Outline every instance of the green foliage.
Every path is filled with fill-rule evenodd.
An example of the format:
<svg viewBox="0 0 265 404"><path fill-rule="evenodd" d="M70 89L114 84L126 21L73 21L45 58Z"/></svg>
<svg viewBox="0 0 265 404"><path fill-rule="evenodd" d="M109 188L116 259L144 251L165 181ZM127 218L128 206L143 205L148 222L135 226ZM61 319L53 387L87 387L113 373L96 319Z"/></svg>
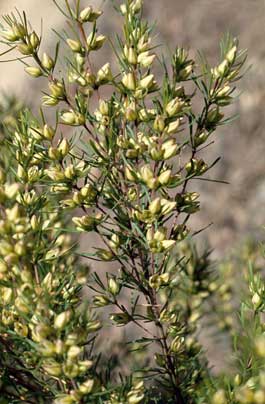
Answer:
<svg viewBox="0 0 265 404"><path fill-rule="evenodd" d="M261 317L264 307L264 289L261 278L251 270L249 276L251 299L242 305L241 324L245 332L251 323L251 335L241 333L235 344L239 366L249 366L249 371L239 371L243 379L216 379L212 376L198 338L198 327L203 317L209 316L209 308L216 307L216 297L222 297L217 316L225 331L233 334L231 319L226 313L230 292L213 269L207 252L200 254L191 240L196 233L189 228L189 218L200 210L200 195L194 191L194 181L200 179L211 181L207 173L219 161L205 162L202 151L209 146L216 130L231 120L225 113L225 107L232 103L236 89L235 83L241 76L246 56L244 51L239 50L237 41L227 36L221 44L220 60L212 68L201 55L196 62L185 49L177 47L168 61L161 56L152 40L153 30L142 18L142 0L129 0L118 9L123 21L123 35L110 42L118 64L111 66L108 61L97 71L94 66L97 53L108 39L98 32L97 22L102 12L91 7L82 8L79 0L70 3L66 0L63 5L53 1L67 19L70 35L63 31L52 56L40 51L42 39L31 27L25 14L5 16L1 35L8 48L5 53L17 50L28 74L34 78L44 77L47 83L38 117L24 108L18 116L12 116L12 103L0 111L5 125L1 139L0 174L0 297L1 392L5 403L36 403L53 402L57 404L80 403L116 404L159 403L264 403L260 398L263 391L261 368L264 351ZM134 337L125 340L117 361L104 347L105 331L126 326ZM82 252L78 246L80 234L98 238L93 247ZM64 72L57 67L61 59L59 45L66 45L67 57ZM248 387L253 394L252 401L242 401L241 397ZM106 263L107 273L97 270L98 261ZM83 264L82 257L93 263L93 269ZM244 338L252 339L246 353ZM46 107L50 107L53 112L47 119ZM155 74L155 62L161 71Z"/></svg>

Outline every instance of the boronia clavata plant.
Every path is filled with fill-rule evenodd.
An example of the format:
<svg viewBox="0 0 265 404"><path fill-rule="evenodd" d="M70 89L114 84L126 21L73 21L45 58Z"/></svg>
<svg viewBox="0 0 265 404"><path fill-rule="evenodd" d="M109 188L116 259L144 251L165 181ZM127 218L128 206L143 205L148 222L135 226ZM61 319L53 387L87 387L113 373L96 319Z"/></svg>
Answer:
<svg viewBox="0 0 265 404"><path fill-rule="evenodd" d="M6 127L5 144L1 151L0 292L0 332L3 403L36 403L53 402L57 404L86 403L126 404L147 403L200 403L211 402L214 387L198 339L197 326L203 314L203 304L215 291L215 283L209 267L208 253L200 255L187 241L200 231L189 229L189 218L200 210L200 196L192 186L199 179L210 180L207 173L219 161L205 162L202 151L213 143L213 135L219 126L229 123L231 119L225 115L226 107L233 103L237 80L241 78L246 53L238 48L238 41L227 35L221 43L220 60L212 68L200 54L196 62L185 49L178 46L169 58L162 56L156 43L152 42L153 30L143 18L142 0L130 0L116 7L123 20L122 35L108 40L97 28L102 11L77 1L54 2L67 21L68 32L57 33L60 39L51 55L41 48L42 37L33 30L24 12L3 16L2 41L9 47L5 53L18 51L26 72L33 78L45 78L47 82L40 107L39 118L24 108L15 127ZM133 359L131 369L112 379L112 372L101 364L101 353L110 358L112 354L104 351L104 339L100 340L101 326L111 332L110 322L113 328L133 325L133 341L123 342L147 358L142 367ZM97 70L94 66L98 53L108 42L118 63L112 65L107 61ZM98 236L91 249L81 252L75 247L79 233ZM107 272L97 270L97 261L105 261ZM91 270L79 260L84 257L93 264ZM60 58L61 46L65 45L67 58ZM48 106L54 110L54 118L46 112ZM71 135L65 131L66 126L74 128ZM109 313L109 321L104 320L103 312ZM57 67L60 59L64 67L63 71ZM90 292L81 294L88 285ZM210 394L204 391L208 382ZM108 270L109 261L115 270Z"/></svg>

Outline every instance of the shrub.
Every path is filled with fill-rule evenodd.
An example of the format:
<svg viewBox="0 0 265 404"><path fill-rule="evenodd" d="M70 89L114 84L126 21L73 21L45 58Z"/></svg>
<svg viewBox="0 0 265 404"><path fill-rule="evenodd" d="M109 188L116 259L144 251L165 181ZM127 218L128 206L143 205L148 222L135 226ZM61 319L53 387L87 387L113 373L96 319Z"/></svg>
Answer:
<svg viewBox="0 0 265 404"><path fill-rule="evenodd" d="M198 324L216 297L228 293L212 269L208 252L199 253L190 239L199 232L189 229L189 218L200 210L200 197L193 187L195 179L211 180L206 175L219 159L207 164L203 159L203 150L211 144L211 138L219 126L229 123L230 118L225 116L225 108L233 102L236 82L241 76L246 53L239 50L237 41L227 36L222 42L219 62L212 68L202 55L197 63L184 48L177 47L168 58L160 54L156 44L151 42L153 29L143 20L141 0L129 0L118 9L123 19L123 36L110 43L118 64L111 66L108 60L99 70L93 66L107 38L98 31L97 21L102 12L91 7L82 8L79 0L71 4L66 0L64 6L55 3L67 19L70 35L63 31L52 56L40 50L42 38L31 27L25 14L5 16L2 37L8 48L7 52L18 51L27 73L34 78L46 78L47 86L38 117L24 107L15 126L5 126L1 156L0 295L1 390L3 403L104 403L108 404L165 403L190 403L263 402L264 377L259 371L264 353L261 318L264 294L260 278L251 272L250 283L252 303L243 304L242 320L252 318L254 347L250 343L246 373L242 369L234 381L212 376L198 338ZM106 352L104 330L127 326L134 338L123 341L123 355L114 363L111 352ZM79 234L92 234L93 247L83 252L78 248ZM60 45L65 45L67 50L63 72L58 68ZM107 272L97 270L98 261L106 263ZM227 320L224 307L218 302L220 309L217 314ZM94 265L90 270L80 258L86 258ZM45 107L51 107L55 114L47 114ZM257 360L251 357L255 345ZM228 331L231 322L222 323ZM161 70L155 75L154 63ZM71 136L66 127L73 127Z"/></svg>

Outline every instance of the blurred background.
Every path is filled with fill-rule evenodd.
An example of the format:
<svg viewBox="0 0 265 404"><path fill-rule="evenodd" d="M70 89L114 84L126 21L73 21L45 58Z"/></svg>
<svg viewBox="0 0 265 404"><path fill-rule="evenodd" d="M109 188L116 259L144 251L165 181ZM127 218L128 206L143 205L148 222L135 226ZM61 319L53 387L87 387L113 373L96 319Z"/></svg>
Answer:
<svg viewBox="0 0 265 404"><path fill-rule="evenodd" d="M251 68L240 83L241 95L230 112L238 114L238 118L230 125L219 129L215 136L215 144L207 152L205 158L209 162L220 155L223 159L211 173L211 178L228 181L230 185L201 182L196 185L202 200L201 211L193 225L196 230L213 223L204 233L204 237L208 240L217 257L222 256L225 251L248 237L263 238L263 225L265 225L265 161L264 157L265 147L265 74L265 0L145 0L145 13L147 18L157 23L157 43L166 43L172 50L176 44L189 48L193 55L198 50L202 51L213 65L218 61L219 42L223 34L229 32L240 40L240 47L248 49L248 64ZM35 30L40 33L42 19L43 21L44 50L52 50L58 38L51 28L61 29L66 21L54 5L52 0L0 0L0 15L17 10L25 10ZM0 63L0 89L9 93L14 93L31 105L38 104L42 82L28 78L20 64L16 62L10 64ZM101 28L104 33L111 34L121 28L111 0L107 0L102 4L101 0L88 1L88 3L104 9L105 17L101 19ZM106 62L108 56L107 50L103 50L100 65ZM36 89L37 81L40 85Z"/></svg>

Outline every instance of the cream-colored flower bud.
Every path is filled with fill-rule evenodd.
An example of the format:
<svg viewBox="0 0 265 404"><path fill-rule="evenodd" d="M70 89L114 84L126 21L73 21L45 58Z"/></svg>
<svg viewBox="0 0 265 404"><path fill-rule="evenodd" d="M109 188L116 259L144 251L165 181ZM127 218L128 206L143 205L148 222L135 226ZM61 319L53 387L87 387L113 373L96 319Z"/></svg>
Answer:
<svg viewBox="0 0 265 404"><path fill-rule="evenodd" d="M144 394L135 393L131 393L133 394L129 397L128 398L128 404L137 404L141 402L144 398Z"/></svg>
<svg viewBox="0 0 265 404"><path fill-rule="evenodd" d="M257 353L260 357L265 358L265 335L262 335L258 337L255 342L255 348Z"/></svg>
<svg viewBox="0 0 265 404"><path fill-rule="evenodd" d="M69 153L70 149L70 145L67 139L64 138L60 143L58 147L58 151L59 151L62 157L64 157Z"/></svg>
<svg viewBox="0 0 265 404"><path fill-rule="evenodd" d="M52 70L55 64L54 60L46 53L43 53L42 61L42 65L45 69L50 70Z"/></svg>
<svg viewBox="0 0 265 404"><path fill-rule="evenodd" d="M54 400L54 404L72 404L76 403L76 402L75 398L71 395L63 395L58 398Z"/></svg>
<svg viewBox="0 0 265 404"><path fill-rule="evenodd" d="M178 118L177 120L172 122L167 126L166 131L167 134L171 134L175 133L178 129L180 125L180 121Z"/></svg>
<svg viewBox="0 0 265 404"><path fill-rule="evenodd" d="M170 347L171 351L175 353L178 353L181 349L183 345L184 340L183 337L177 336L172 340Z"/></svg>
<svg viewBox="0 0 265 404"><path fill-rule="evenodd" d="M17 50L23 55L27 56L32 54L33 53L33 49L31 45L30 44L26 44L22 43L17 46Z"/></svg>
<svg viewBox="0 0 265 404"><path fill-rule="evenodd" d="M163 248L163 249L168 250L172 248L176 243L176 241L174 240L164 240L160 242L162 243L161 244Z"/></svg>
<svg viewBox="0 0 265 404"><path fill-rule="evenodd" d="M158 180L161 185L166 185L168 184L170 180L172 175L172 171L169 169L167 170L166 170L159 175Z"/></svg>
<svg viewBox="0 0 265 404"><path fill-rule="evenodd" d="M30 35L29 37L29 41L33 49L36 50L38 47L40 43L40 40L38 36L34 30Z"/></svg>
<svg viewBox="0 0 265 404"><path fill-rule="evenodd" d="M82 49L82 43L81 45L80 41L75 40L68 38L66 41L68 45L73 52L75 52L79 53Z"/></svg>
<svg viewBox="0 0 265 404"><path fill-rule="evenodd" d="M212 404L227 404L227 401L225 391L222 389L220 389L213 395L212 400Z"/></svg>
<svg viewBox="0 0 265 404"><path fill-rule="evenodd" d="M109 107L108 102L107 102L104 100L100 100L99 103L99 110L102 115L106 115L106 117L109 113Z"/></svg>
<svg viewBox="0 0 265 404"><path fill-rule="evenodd" d="M28 169L28 181L31 183L36 181L40 178L41 174L41 171L40 171L38 166L33 166Z"/></svg>
<svg viewBox="0 0 265 404"><path fill-rule="evenodd" d="M70 111L62 113L61 118L62 122L68 125L75 125L76 121L76 116L73 110Z"/></svg>
<svg viewBox="0 0 265 404"><path fill-rule="evenodd" d="M92 10L94 9L90 6L88 6L80 12L79 19L83 22L94 22L101 16L103 12L100 10Z"/></svg>
<svg viewBox="0 0 265 404"><path fill-rule="evenodd" d="M124 75L122 81L123 85L128 89L132 91L134 91L136 88L136 83L134 74L130 72L130 73Z"/></svg>
<svg viewBox="0 0 265 404"><path fill-rule="evenodd" d="M27 178L27 174L25 170L22 165L19 164L17 170L17 174L18 178L22 180L26 180Z"/></svg>
<svg viewBox="0 0 265 404"><path fill-rule="evenodd" d="M165 199L162 199L161 202L162 208L161 212L163 215L167 215L168 214L173 210L174 210L176 206L176 202L174 201L169 201Z"/></svg>
<svg viewBox="0 0 265 404"><path fill-rule="evenodd" d="M57 362L54 360L50 360L45 362L44 361L43 368L49 375L57 377L61 375L62 371L61 364Z"/></svg>
<svg viewBox="0 0 265 404"><path fill-rule="evenodd" d="M43 135L45 139L52 140L55 134L55 129L50 126L49 127L46 123L43 128Z"/></svg>
<svg viewBox="0 0 265 404"><path fill-rule="evenodd" d="M148 210L152 213L150 214L154 215L158 214L161 210L161 199L162 198L158 197L157 198L153 200L150 204Z"/></svg>
<svg viewBox="0 0 265 404"><path fill-rule="evenodd" d="M157 116L154 121L154 128L156 131L163 132L163 131L165 127L165 119L161 116Z"/></svg>
<svg viewBox="0 0 265 404"><path fill-rule="evenodd" d="M137 63L137 54L134 48L130 47L128 50L127 59L130 64L136 65Z"/></svg>
<svg viewBox="0 0 265 404"><path fill-rule="evenodd" d="M148 89L153 86L154 80L154 76L155 75L151 74L147 76L141 80L140 79L139 86L144 89Z"/></svg>
<svg viewBox="0 0 265 404"><path fill-rule="evenodd" d="M13 42L17 41L19 38L19 36L12 30L4 30L2 31L1 32L1 36L8 41Z"/></svg>
<svg viewBox="0 0 265 404"><path fill-rule="evenodd" d="M166 113L167 113L169 117L171 117L177 114L181 109L183 104L182 104L181 100L177 97L176 98L172 100L167 104L166 109Z"/></svg>
<svg viewBox="0 0 265 404"><path fill-rule="evenodd" d="M178 153L179 148L174 139L172 139L163 143L162 147L163 153L164 151L163 156L164 160L168 159L172 157Z"/></svg>
<svg viewBox="0 0 265 404"><path fill-rule="evenodd" d="M31 76L36 78L42 76L43 74L40 68L38 67L29 66L25 68L26 73L27 73Z"/></svg>
<svg viewBox="0 0 265 404"><path fill-rule="evenodd" d="M110 67L110 63L107 63L101 67L97 74L97 75L96 79L98 83L103 83L111 81L113 78L112 72Z"/></svg>
<svg viewBox="0 0 265 404"><path fill-rule="evenodd" d="M228 61L225 59L217 68L217 72L219 75L219 76L223 77L226 71L227 71L228 65Z"/></svg>
<svg viewBox="0 0 265 404"><path fill-rule="evenodd" d="M73 165L69 165L64 171L64 174L66 178L71 180L72 179L75 177L76 173L75 169L74 169Z"/></svg>
<svg viewBox="0 0 265 404"><path fill-rule="evenodd" d="M233 46L228 52L226 55L225 59L230 63L233 63L234 62L237 51L237 47L235 46Z"/></svg>
<svg viewBox="0 0 265 404"><path fill-rule="evenodd" d="M252 298L252 303L255 309L258 309L262 303L262 300L259 294L257 293L255 293Z"/></svg>
<svg viewBox="0 0 265 404"><path fill-rule="evenodd" d="M76 345L74 345L70 347L67 353L67 357L69 360L73 360L77 358L83 351L83 349Z"/></svg>
<svg viewBox="0 0 265 404"><path fill-rule="evenodd" d="M102 35L99 35L97 38L94 32L93 32L88 36L87 41L87 43L89 50L93 50L94 51L100 49L103 45L106 40L106 36Z"/></svg>
<svg viewBox="0 0 265 404"><path fill-rule="evenodd" d="M146 68L150 67L156 57L156 55L155 54L149 55L149 53L147 50L146 52L142 52L138 57L138 62L141 66Z"/></svg>
<svg viewBox="0 0 265 404"><path fill-rule="evenodd" d="M7 305L11 303L13 296L13 292L12 288L7 287L3 287L0 289L0 293L1 299L4 305Z"/></svg>
<svg viewBox="0 0 265 404"><path fill-rule="evenodd" d="M64 96L65 92L65 88L63 83L58 81L54 81L50 83L49 82L49 86L51 93L51 95L56 98L60 98Z"/></svg>
<svg viewBox="0 0 265 404"><path fill-rule="evenodd" d="M93 297L93 301L94 305L98 307L102 307L106 306L110 304L110 302L108 298L102 295L97 295Z"/></svg>
<svg viewBox="0 0 265 404"><path fill-rule="evenodd" d="M59 101L58 99L54 97L48 96L46 96L46 95L42 97L42 104L46 106L53 106L57 105Z"/></svg>
<svg viewBox="0 0 265 404"><path fill-rule="evenodd" d="M85 395L91 393L92 390L94 385L94 380L92 379L87 379L86 381L79 386L79 390L81 393L81 394Z"/></svg>
<svg viewBox="0 0 265 404"><path fill-rule="evenodd" d="M56 316L54 320L54 325L55 329L59 330L63 330L69 322L71 318L71 312L69 311L65 311Z"/></svg>
<svg viewBox="0 0 265 404"><path fill-rule="evenodd" d="M120 290L120 285L116 280L115 278L109 278L108 281L108 289L111 294L115 296L119 294Z"/></svg>
<svg viewBox="0 0 265 404"><path fill-rule="evenodd" d="M26 34L27 33L26 28L23 24L19 23L18 24L17 22L13 24L12 29L15 35L20 39L22 39Z"/></svg>
<svg viewBox="0 0 265 404"><path fill-rule="evenodd" d="M132 182L136 182L137 176L135 172L130 168L127 165L125 168L125 175L127 180Z"/></svg>
<svg viewBox="0 0 265 404"><path fill-rule="evenodd" d="M150 166L146 164L147 165L142 166L139 171L139 175L142 180L146 183L150 180L154 178L153 173L153 172Z"/></svg>
<svg viewBox="0 0 265 404"><path fill-rule="evenodd" d="M121 3L120 8L122 15L126 15L127 11L127 7L126 4L122 4Z"/></svg>

